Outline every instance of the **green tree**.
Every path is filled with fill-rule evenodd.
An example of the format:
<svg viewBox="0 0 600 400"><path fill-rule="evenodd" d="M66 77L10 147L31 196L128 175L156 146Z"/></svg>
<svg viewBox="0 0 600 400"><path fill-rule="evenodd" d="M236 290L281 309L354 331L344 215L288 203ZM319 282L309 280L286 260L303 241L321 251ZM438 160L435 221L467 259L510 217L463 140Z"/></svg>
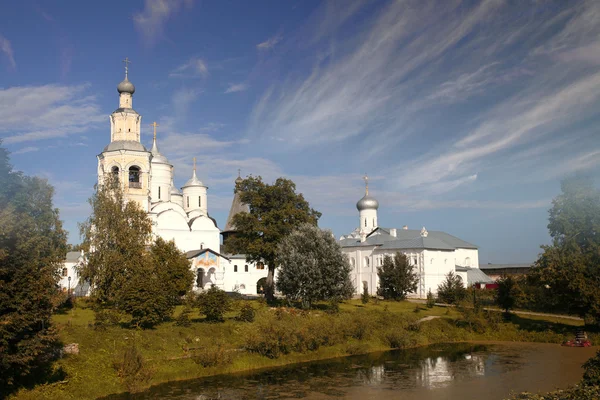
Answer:
<svg viewBox="0 0 600 400"><path fill-rule="evenodd" d="M438 286L437 292L438 298L442 303L451 304L455 304L462 300L466 297L467 291L464 286L462 278L458 275L453 273L455 272L451 271L446 275L446 279Z"/></svg>
<svg viewBox="0 0 600 400"><path fill-rule="evenodd" d="M377 293L385 299L400 300L406 299L408 293L415 292L417 289L419 278L416 272L414 272L413 266L410 265L408 257L398 251L393 257L386 255L383 261L383 265L377 268L379 280L379 285Z"/></svg>
<svg viewBox="0 0 600 400"><path fill-rule="evenodd" d="M146 247L151 241L152 224L146 212L139 207L137 203L126 200L117 178L111 174L107 174L102 184L96 187L96 192L89 201L92 208L92 213L85 223L79 225L85 248L90 249L87 261L80 269L80 277L90 283L93 297L101 306L114 305L119 290L134 279L139 279L136 275L138 271L142 271L146 269L144 256L146 252Z"/></svg>
<svg viewBox="0 0 600 400"><path fill-rule="evenodd" d="M363 291L361 295L361 300L362 304L368 304L370 297L368 289L368 286L366 282L363 282Z"/></svg>
<svg viewBox="0 0 600 400"><path fill-rule="evenodd" d="M354 291L350 278L351 267L346 256L342 252L341 248L330 231L324 231L311 224L302 224L278 244L276 261L280 267L277 279L277 287L288 299L301 301L304 308L310 308L315 301L326 300L339 300L351 297Z"/></svg>
<svg viewBox="0 0 600 400"><path fill-rule="evenodd" d="M588 323L600 321L600 262L600 190L594 187L591 179L579 175L565 180L561 184L562 193L554 199L552 207L549 211L549 221L548 228L553 241L551 245L542 247L543 251L532 269L532 278L540 287L546 289L555 303L566 307L566 311L584 317Z"/></svg>
<svg viewBox="0 0 600 400"><path fill-rule="evenodd" d="M271 302L274 298L274 273L276 265L276 258L277 246L281 240L302 224L309 223L316 226L321 213L312 209L301 193L296 193L296 186L292 181L284 178L279 178L271 185L264 183L261 177L250 177L236 183L236 190L240 195L241 202L248 205L250 211L236 214L232 222L236 229L236 233L230 237L225 245L225 249L228 253L237 254L245 254L248 262L264 262L268 267L268 274L265 289L265 297Z"/></svg>
<svg viewBox="0 0 600 400"><path fill-rule="evenodd" d="M497 282L498 286L496 293L495 300L497 305L507 313L513 308L517 300L518 294L518 289L517 282L510 276L503 275Z"/></svg>
<svg viewBox="0 0 600 400"><path fill-rule="evenodd" d="M200 313L205 315L207 321L214 322L220 322L224 321L224 314L232 309L231 300L229 296L225 292L214 285L212 285L208 290L204 291L197 296L196 302L200 310Z"/></svg>
<svg viewBox="0 0 600 400"><path fill-rule="evenodd" d="M158 238L151 244L151 223L146 213L133 202L126 202L116 179L109 175L91 200L93 212L91 216L82 227L86 245L91 251L87 263L80 270L82 278L91 282L92 293L99 306L113 308L131 316L133 325L150 328L170 317L179 299L190 291L193 280L193 274L184 253L178 250L174 242Z"/></svg>
<svg viewBox="0 0 600 400"><path fill-rule="evenodd" d="M50 319L57 295L58 272L66 255L66 234L59 219L58 210L53 207L53 189L45 180L35 177L29 177L13 170L6 150L0 147L0 398L22 385L45 379L60 344Z"/></svg>

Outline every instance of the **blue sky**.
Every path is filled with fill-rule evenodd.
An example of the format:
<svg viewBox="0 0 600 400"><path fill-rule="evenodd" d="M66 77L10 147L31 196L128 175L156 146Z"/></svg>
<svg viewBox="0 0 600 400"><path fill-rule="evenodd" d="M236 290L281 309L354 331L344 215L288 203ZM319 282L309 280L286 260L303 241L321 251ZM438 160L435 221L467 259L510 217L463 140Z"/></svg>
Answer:
<svg viewBox="0 0 600 400"><path fill-rule="evenodd" d="M209 187L209 213L224 227L237 171L262 176L269 182L282 175L295 181L313 207L324 213L319 225L332 229L337 236L350 232L359 223L355 203L364 194L363 173L370 176L370 192L380 200L379 221L382 226L442 230L480 246L480 263L525 262L534 260L541 244L548 243L547 211L563 177L581 170L598 178L600 170L599 98L600 94L600 1L558 2L360 1L211 1L157 0L84 2L24 1L0 4L0 133L17 169L47 178L56 189L56 200L72 243L79 243L77 224L90 213L86 202L96 181L97 155L110 140L108 115L118 107L117 85L124 76L122 59L130 57L130 79L136 86L133 106L143 117L142 142L149 147L153 135L149 123L158 122L159 149L175 166L178 187L190 177L193 157L198 157L198 175Z"/></svg>

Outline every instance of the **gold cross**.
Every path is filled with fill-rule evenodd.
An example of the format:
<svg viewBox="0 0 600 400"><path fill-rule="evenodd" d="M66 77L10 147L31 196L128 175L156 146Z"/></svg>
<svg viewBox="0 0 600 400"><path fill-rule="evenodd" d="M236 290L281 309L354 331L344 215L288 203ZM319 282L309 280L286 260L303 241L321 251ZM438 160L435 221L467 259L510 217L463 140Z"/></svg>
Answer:
<svg viewBox="0 0 600 400"><path fill-rule="evenodd" d="M156 123L158 122L153 122L153 123L149 125L152 126L154 129L154 140L156 140L156 128L160 125Z"/></svg>
<svg viewBox="0 0 600 400"><path fill-rule="evenodd" d="M193 160L193 170L196 171L196 157L194 157Z"/></svg>
<svg viewBox="0 0 600 400"><path fill-rule="evenodd" d="M363 178L365 182L366 188L366 195L368 195L368 179L369 179L366 173L365 172L365 176Z"/></svg>
<svg viewBox="0 0 600 400"><path fill-rule="evenodd" d="M128 75L128 64L132 62L127 58L129 57L126 57L123 61L125 64L125 75L126 79Z"/></svg>

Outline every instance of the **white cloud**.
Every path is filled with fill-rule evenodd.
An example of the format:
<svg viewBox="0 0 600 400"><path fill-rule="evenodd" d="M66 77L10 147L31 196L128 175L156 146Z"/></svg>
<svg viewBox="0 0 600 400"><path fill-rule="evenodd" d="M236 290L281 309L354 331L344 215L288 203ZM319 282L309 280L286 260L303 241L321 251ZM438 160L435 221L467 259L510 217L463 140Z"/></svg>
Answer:
<svg viewBox="0 0 600 400"><path fill-rule="evenodd" d="M39 147L29 146L28 147L24 147L20 149L13 152L11 153L14 155L22 154L26 153L39 151Z"/></svg>
<svg viewBox="0 0 600 400"><path fill-rule="evenodd" d="M237 84L229 84L229 85L225 92L224 91L225 94L239 92L244 91L248 89L248 85L244 83L239 83Z"/></svg>
<svg viewBox="0 0 600 400"><path fill-rule="evenodd" d="M256 47L260 50L268 50L272 48L284 38L282 36L278 34L278 35L272 37L263 42L259 43Z"/></svg>
<svg viewBox="0 0 600 400"><path fill-rule="evenodd" d="M169 75L169 77L207 77L209 73L208 68L205 61L199 58L194 57L190 59L190 60L174 69Z"/></svg>
<svg viewBox="0 0 600 400"><path fill-rule="evenodd" d="M193 88L182 88L182 89L175 91L172 97L172 102L174 110L175 115L179 118L184 118L193 102L195 101L202 92L201 90Z"/></svg>
<svg viewBox="0 0 600 400"><path fill-rule="evenodd" d="M16 69L16 63L14 57L13 48L12 50L11 42L0 34L0 51L4 53L13 69Z"/></svg>
<svg viewBox="0 0 600 400"><path fill-rule="evenodd" d="M134 24L136 28L142 36L147 46L151 46L163 35L164 27L168 19L180 9L182 4L190 8L193 1L169 0L145 0L143 11L138 12L133 15Z"/></svg>
<svg viewBox="0 0 600 400"><path fill-rule="evenodd" d="M3 144L12 144L61 137L83 133L93 127L97 127L106 122L106 114L101 111L94 96L85 96L89 86L85 85L68 86L64 85L45 85L43 86L15 87L0 90L0 135L4 136Z"/></svg>

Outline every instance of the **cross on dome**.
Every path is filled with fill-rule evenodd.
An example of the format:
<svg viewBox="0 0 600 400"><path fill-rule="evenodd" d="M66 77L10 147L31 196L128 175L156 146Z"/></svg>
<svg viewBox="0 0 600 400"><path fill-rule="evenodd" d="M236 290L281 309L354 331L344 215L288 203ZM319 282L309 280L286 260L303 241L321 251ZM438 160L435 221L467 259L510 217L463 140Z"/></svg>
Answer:
<svg viewBox="0 0 600 400"><path fill-rule="evenodd" d="M128 79L128 64L132 62L130 61L127 56L124 60L121 61L125 63L125 79Z"/></svg>

